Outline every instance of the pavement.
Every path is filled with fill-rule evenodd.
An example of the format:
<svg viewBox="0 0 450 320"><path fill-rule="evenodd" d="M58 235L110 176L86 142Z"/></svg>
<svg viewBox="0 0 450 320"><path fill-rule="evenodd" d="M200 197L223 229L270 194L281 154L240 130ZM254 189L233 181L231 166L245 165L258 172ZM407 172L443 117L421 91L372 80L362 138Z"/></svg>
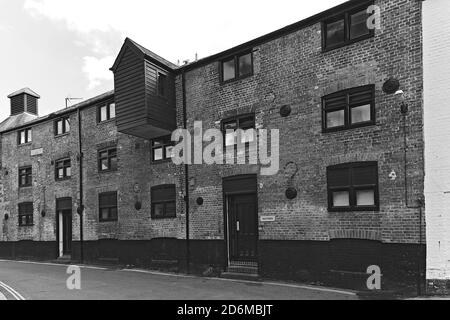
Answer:
<svg viewBox="0 0 450 320"><path fill-rule="evenodd" d="M330 288L307 286L277 282L259 282L197 277L193 276L170 274L134 269L116 269L88 266L72 266L48 263L25 262L0 260L0 300L192 300L227 300L231 301L244 300L358 300L356 292Z"/></svg>

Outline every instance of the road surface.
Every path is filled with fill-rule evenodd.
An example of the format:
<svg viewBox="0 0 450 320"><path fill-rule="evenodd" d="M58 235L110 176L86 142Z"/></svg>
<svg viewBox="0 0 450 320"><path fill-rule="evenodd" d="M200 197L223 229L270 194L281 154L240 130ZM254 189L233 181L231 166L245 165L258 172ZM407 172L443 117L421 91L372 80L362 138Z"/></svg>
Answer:
<svg viewBox="0 0 450 320"><path fill-rule="evenodd" d="M172 275L141 270L122 270L84 266L80 267L80 283L76 277L77 272L68 274L68 266L27 262L7 261L0 260L0 300L308 300L312 299L327 300L352 300L358 298L354 293L343 290L278 283L235 281L231 280ZM70 276L69 284L74 290L69 290L67 284ZM81 290L76 289L77 283L81 286Z"/></svg>

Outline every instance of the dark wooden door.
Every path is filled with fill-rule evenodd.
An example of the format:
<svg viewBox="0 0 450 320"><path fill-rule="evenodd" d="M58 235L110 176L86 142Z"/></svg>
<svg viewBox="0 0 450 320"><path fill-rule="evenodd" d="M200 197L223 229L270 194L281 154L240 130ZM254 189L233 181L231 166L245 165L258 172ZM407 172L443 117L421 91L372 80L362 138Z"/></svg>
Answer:
<svg viewBox="0 0 450 320"><path fill-rule="evenodd" d="M228 212L229 236L229 248L231 261L241 261L252 262L257 260L257 250L258 230L257 215L256 196L251 194L249 195L237 195L229 196L228 201L229 208Z"/></svg>
<svg viewBox="0 0 450 320"><path fill-rule="evenodd" d="M72 250L72 214L71 210L65 210L61 212L62 216L62 223L63 233L62 231L63 239L63 254L66 255L70 255Z"/></svg>

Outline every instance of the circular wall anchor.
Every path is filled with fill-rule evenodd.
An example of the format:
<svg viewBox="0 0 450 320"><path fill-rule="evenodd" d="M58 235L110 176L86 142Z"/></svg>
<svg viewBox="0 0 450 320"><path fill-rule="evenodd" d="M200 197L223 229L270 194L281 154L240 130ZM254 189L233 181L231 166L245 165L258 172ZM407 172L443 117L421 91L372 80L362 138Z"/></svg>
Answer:
<svg viewBox="0 0 450 320"><path fill-rule="evenodd" d="M46 211L44 210L41 211L41 216L44 218L46 215Z"/></svg>
<svg viewBox="0 0 450 320"><path fill-rule="evenodd" d="M285 194L287 199L292 200L296 198L297 198L298 193L296 189L294 188L289 188L287 189Z"/></svg>
<svg viewBox="0 0 450 320"><path fill-rule="evenodd" d="M142 203L140 201L136 201L135 204L135 208L138 212L139 211L142 209Z"/></svg>
<svg viewBox="0 0 450 320"><path fill-rule="evenodd" d="M202 206L204 203L204 199L202 197L198 197L200 198L197 198L196 203L197 201L197 205Z"/></svg>
<svg viewBox="0 0 450 320"><path fill-rule="evenodd" d="M396 93L399 89L400 87L400 81L394 78L389 78L383 85L383 92L385 92L387 94L392 94Z"/></svg>
<svg viewBox="0 0 450 320"><path fill-rule="evenodd" d="M292 110L290 106L289 105L285 105L280 108L280 115L283 117L287 117L291 114Z"/></svg>
<svg viewBox="0 0 450 320"><path fill-rule="evenodd" d="M9 215L7 214L4 215L4 219L6 222L9 218Z"/></svg>

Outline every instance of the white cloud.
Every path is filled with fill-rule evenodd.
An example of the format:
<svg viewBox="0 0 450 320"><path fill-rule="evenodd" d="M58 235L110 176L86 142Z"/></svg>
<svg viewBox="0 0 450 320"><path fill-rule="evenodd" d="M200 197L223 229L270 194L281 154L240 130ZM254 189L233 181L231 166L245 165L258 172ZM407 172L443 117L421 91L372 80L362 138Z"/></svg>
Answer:
<svg viewBox="0 0 450 320"><path fill-rule="evenodd" d="M101 85L104 81L108 81L112 80L112 74L108 69L113 65L115 57L113 56L109 56L102 58L98 58L89 56L83 57L84 65L82 71L86 74L89 81L88 89L91 90L96 88L96 87Z"/></svg>
<svg viewBox="0 0 450 320"><path fill-rule="evenodd" d="M77 47L86 47L87 52L84 56L84 71L88 76L91 88L105 80L108 68L102 71L98 69L117 54L125 37L129 37L170 61L175 62L194 58L196 52L200 58L213 54L300 20L345 1L341 0L302 1L296 0L265 0L253 1L229 0L225 3L219 1L203 0L167 0L163 1L137 0L118 1L114 0L25 0L24 7L32 16L66 24L67 28L78 35Z"/></svg>

